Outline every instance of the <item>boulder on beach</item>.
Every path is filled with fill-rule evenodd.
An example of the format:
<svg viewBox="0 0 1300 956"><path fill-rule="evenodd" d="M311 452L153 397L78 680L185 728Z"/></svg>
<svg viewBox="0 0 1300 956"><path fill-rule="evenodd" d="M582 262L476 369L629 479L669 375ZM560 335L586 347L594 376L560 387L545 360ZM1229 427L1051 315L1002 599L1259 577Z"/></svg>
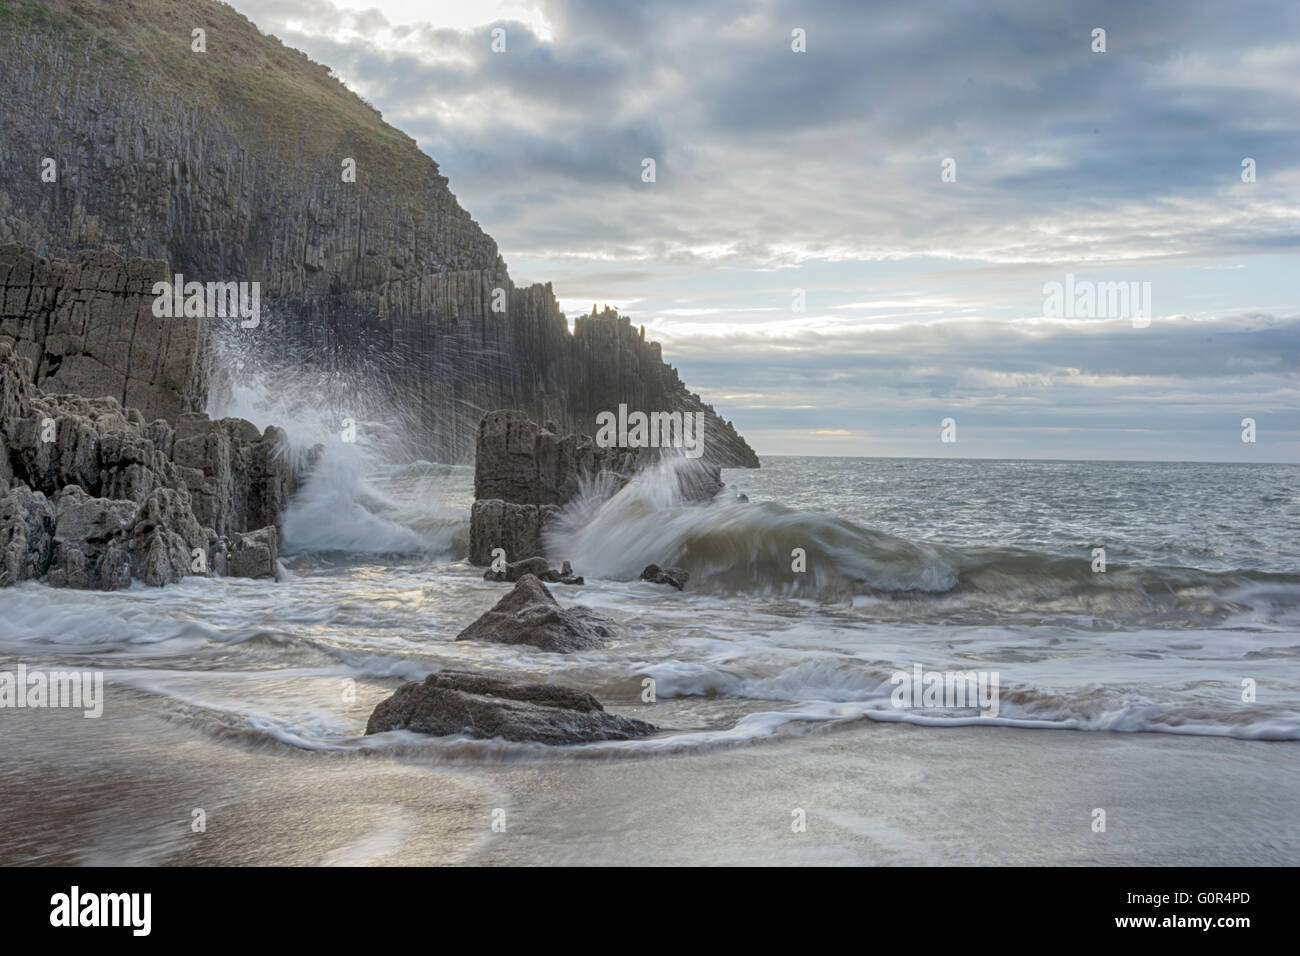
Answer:
<svg viewBox="0 0 1300 956"><path fill-rule="evenodd" d="M683 589L689 578L689 572L680 568L662 568L654 563L644 567L639 579L659 584L669 584L679 590Z"/></svg>
<svg viewBox="0 0 1300 956"><path fill-rule="evenodd" d="M512 590L495 605L461 632L455 640L478 640L509 644L526 643L548 651L565 652L600 648L619 631L613 620L581 606L561 607L536 575L524 574Z"/></svg>
<svg viewBox="0 0 1300 956"><path fill-rule="evenodd" d="M423 682L408 682L374 708L366 726L367 735L402 729L438 736L465 734L478 738L502 738L513 741L570 744L604 740L626 740L654 734L659 728L646 722L606 712L600 702L588 693L565 687L514 681L455 671L443 671L428 675Z"/></svg>

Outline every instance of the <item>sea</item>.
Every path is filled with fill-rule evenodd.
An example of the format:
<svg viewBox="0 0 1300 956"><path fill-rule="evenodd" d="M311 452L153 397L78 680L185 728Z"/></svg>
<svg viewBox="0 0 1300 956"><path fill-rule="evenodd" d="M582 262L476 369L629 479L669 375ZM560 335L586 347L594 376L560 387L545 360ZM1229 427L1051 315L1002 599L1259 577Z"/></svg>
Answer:
<svg viewBox="0 0 1300 956"><path fill-rule="evenodd" d="M454 639L509 590L466 562L473 468L419 460L393 461L363 439L351 442L288 423L298 451L325 446L284 518L280 581L192 577L174 586L104 593L53 589L31 582L0 591L0 666L103 671L107 713L117 689L146 697L159 713L220 739L290 751L354 751L372 758L464 762L554 759L556 747L463 737L431 738L405 731L365 736L369 709L401 683L443 668L469 669L586 689L611 709L653 721L661 731L647 738L563 747L565 754L645 757L798 736L816 724L863 719L933 728L967 725L1122 734L1149 733L1286 741L1300 737L1300 466L1282 464L928 459L764 456L761 469L724 470L725 489L710 503L680 501L671 461L637 477L612 499L584 497L568 505L545 539L552 563L568 560L585 584L549 586L561 605L582 604L616 619L621 635L603 649L569 654ZM944 696L900 701L899 690L917 674L982 674L998 694L996 708ZM648 563L685 568L691 576L684 591L638 579Z"/></svg>

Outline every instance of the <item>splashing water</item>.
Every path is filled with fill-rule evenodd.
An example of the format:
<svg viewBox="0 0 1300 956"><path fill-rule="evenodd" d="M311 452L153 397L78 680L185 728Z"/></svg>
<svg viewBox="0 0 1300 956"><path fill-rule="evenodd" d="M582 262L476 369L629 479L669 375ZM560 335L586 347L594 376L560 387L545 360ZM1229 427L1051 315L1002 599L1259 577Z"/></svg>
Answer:
<svg viewBox="0 0 1300 956"><path fill-rule="evenodd" d="M571 560L586 586L552 588L560 603L590 606L619 620L622 635L604 648L565 657L528 647L455 641L455 636L506 592L463 561L474 474L467 466L431 463L413 447L418 424L403 416L382 380L279 366L247 351L230 359L231 373L211 411L285 428L295 460L313 465L282 520L288 582L193 578L173 587L100 594L23 585L0 593L0 651L39 664L71 659L107 670L109 685L154 696L163 709L224 740L476 761L540 755L534 746L402 734L364 737L365 716L397 683L443 667L478 669L582 688L613 709L636 710L644 677L656 680L658 737L582 748L581 753L646 755L798 733L811 722L861 720L1202 734L1278 740L1300 740L1300 559L1293 531L1300 516L1300 468L1278 467L769 458L760 472L727 472L753 499L739 502L732 487L706 503L682 497L683 459L664 459L620 488L592 477L545 534L549 558ZM890 674L912 668L999 671L1004 695L993 721L961 712L897 710L890 704ZM647 563L683 566L692 576L686 592L636 580ZM341 678L357 682L368 706L346 706L337 695ZM1099 542L1113 551L1106 574L1093 573L1088 556ZM1258 701L1242 700L1242 677L1258 682ZM356 422L356 441L345 440L344 418Z"/></svg>
<svg viewBox="0 0 1300 956"><path fill-rule="evenodd" d="M309 364L273 359L255 350L230 327L217 339L223 376L208 413L214 417L241 417L263 429L274 424L285 430L292 464L303 480L282 519L282 549L285 554L324 552L448 556L465 551L467 505L462 493L443 494L447 482L439 481L452 468L414 458L416 419L395 404L390 382L371 376L333 372Z"/></svg>

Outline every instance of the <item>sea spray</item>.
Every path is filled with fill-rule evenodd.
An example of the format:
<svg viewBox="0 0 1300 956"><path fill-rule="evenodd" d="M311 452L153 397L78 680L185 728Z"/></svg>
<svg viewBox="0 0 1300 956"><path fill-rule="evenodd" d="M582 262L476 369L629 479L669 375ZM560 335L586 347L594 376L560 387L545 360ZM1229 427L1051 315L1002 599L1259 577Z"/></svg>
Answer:
<svg viewBox="0 0 1300 956"><path fill-rule="evenodd" d="M180 713L195 732L223 741L317 750L367 751L367 762L414 759L466 763L575 758L494 742L398 739L378 747L361 737L371 700L441 667L476 669L578 687L615 706L636 705L646 677L656 681L655 722L675 730L649 742L594 745L580 755L645 757L785 736L793 749L814 722L906 721L920 728L960 726L1210 735L1273 740L1300 740L1300 693L1294 645L1300 622L1300 578L1284 518L1296 505L1296 469L1224 466L1027 463L792 459L770 462L761 473L730 473L753 501L682 505L671 482L646 480L628 493L674 529L654 550L680 539L704 552L748 554L757 533L770 563L724 565L712 578L701 561L686 593L637 582L639 552L625 581L580 563L587 585L552 588L560 604L583 604L620 620L624 638L578 659L453 638L503 594L479 571L440 553L292 555L298 574L291 586L263 581L193 578L167 588L98 593L19 585L1 593L0 648L17 661L74 657L68 667L112 669L111 686ZM360 477L388 503L383 516L414 530L434 499L463 516L473 496L473 471L428 463L366 465ZM829 563L827 546L863 552L882 582L912 583L945 569L954 586L945 591L877 590L835 603L786 593L793 539L806 542L806 582ZM1001 675L998 717L891 706L889 677L918 663L928 671L996 671ZM1079 481L1124 489L1125 511L1108 524L1080 511ZM1156 536L1191 494L1206 503L1205 538ZM633 525L601 525L615 546L572 558L645 549ZM1105 576L1090 572L1090 545L1107 541L1111 560ZM1018 482L1034 490L1036 524L1023 516L1027 496L1004 494ZM33 738L14 759L41 752L47 742ZM344 679L357 682L355 704L338 693ZM969 491L958 499L941 492L953 480ZM1242 698L1245 677L1259 687L1256 701ZM1200 554L1214 568L1187 567ZM594 493L593 515L610 503ZM1258 505L1244 512L1236 505L1244 496Z"/></svg>
<svg viewBox="0 0 1300 956"><path fill-rule="evenodd" d="M644 470L613 496L594 484L584 485L578 497L566 506L543 538L548 553L571 559L584 573L617 579L635 578L648 563L685 566L706 589L727 592L774 593L839 601L869 590L915 590L939 592L950 590L957 582L956 557L942 548L910 542L866 529L830 515L798 512L772 502L752 503L720 499L704 503L687 503L681 495L677 473L691 463L670 455ZM805 572L795 573L790 552L796 547L804 549Z"/></svg>
<svg viewBox="0 0 1300 956"><path fill-rule="evenodd" d="M284 548L289 553L309 551L338 551L362 554L425 554L447 558L464 555L468 505L454 496L439 498L438 479L448 468L427 463L399 466L376 463L363 447L338 443L325 447L284 515ZM398 486L395 494L379 485ZM414 490L423 487L423 495Z"/></svg>
<svg viewBox="0 0 1300 956"><path fill-rule="evenodd" d="M469 504L454 493L444 501L438 479L450 468L422 460L412 435L419 433L410 415L394 403L386 381L358 372L330 370L264 353L227 325L217 335L221 384L213 390L209 415L245 418L261 428L274 424L285 430L293 466L301 481L282 519L282 551L287 554L326 551L365 554L424 554L448 557L462 550Z"/></svg>

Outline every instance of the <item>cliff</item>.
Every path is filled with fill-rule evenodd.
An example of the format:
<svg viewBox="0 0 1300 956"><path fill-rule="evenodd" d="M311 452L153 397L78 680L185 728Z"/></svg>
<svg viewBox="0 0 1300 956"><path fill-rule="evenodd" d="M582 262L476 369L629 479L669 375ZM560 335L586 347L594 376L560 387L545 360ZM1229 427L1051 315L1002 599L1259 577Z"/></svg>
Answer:
<svg viewBox="0 0 1300 956"><path fill-rule="evenodd" d="M129 586L133 579L161 587L195 573L275 578L278 546L277 522L295 487L283 432L271 426L262 434L250 423L237 419L210 421L204 413L181 413L175 427L163 418L147 421L138 409L125 407L115 398L49 394L32 384L32 364L0 340L0 587L31 579L73 588L112 590Z"/></svg>
<svg viewBox="0 0 1300 956"><path fill-rule="evenodd" d="M41 258L25 247L10 242L0 246L0 341L6 341L30 363L32 383L47 391L116 398L123 406L138 408L146 420L164 418L174 422L184 413L205 410L210 364L211 327L207 318L166 319L153 316L151 288L156 281L169 279L165 261L124 260L110 252L82 252L74 263Z"/></svg>
<svg viewBox="0 0 1300 956"><path fill-rule="evenodd" d="M0 243L15 242L43 257L76 261L81 249L109 251L128 259L160 260L187 280L259 282L265 319L256 332L268 353L374 375L391 384L394 402L416 422L431 459L468 462L483 412L512 407L571 432L591 434L596 413L625 403L634 409L707 412L706 458L718 464L758 466L751 448L685 385L628 318L611 311L578 319L572 334L549 285L515 287L494 242L458 203L435 163L325 69L269 37L229 6L202 0L0 0ZM206 53L191 51L191 31L205 30ZM346 181L342 169L355 160L356 181Z"/></svg>

